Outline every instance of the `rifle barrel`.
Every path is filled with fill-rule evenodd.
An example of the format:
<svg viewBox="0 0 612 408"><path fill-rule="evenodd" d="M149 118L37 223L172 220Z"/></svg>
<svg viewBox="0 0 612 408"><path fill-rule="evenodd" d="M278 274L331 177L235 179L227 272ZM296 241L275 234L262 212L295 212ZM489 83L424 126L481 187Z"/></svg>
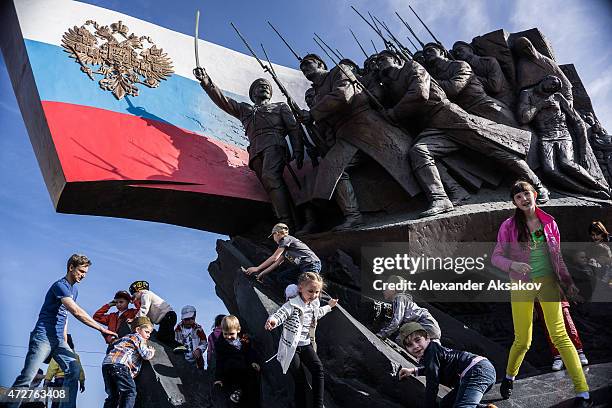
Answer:
<svg viewBox="0 0 612 408"><path fill-rule="evenodd" d="M268 24L275 32L281 39L285 45L286 45L296 58L297 60L301 62L302 61L302 57L299 56L288 43L280 33L270 22L271 21L267 21Z"/></svg>
<svg viewBox="0 0 612 408"><path fill-rule="evenodd" d="M439 44L440 45L442 45L442 43L437 39L433 33L424 22L410 5L409 4L409 8L429 33L431 35L435 42Z"/></svg>
<svg viewBox="0 0 612 408"><path fill-rule="evenodd" d="M334 54L338 59L342 59L342 57L337 53L316 33L314 33L314 34L322 44L324 44L326 48Z"/></svg>
<svg viewBox="0 0 612 408"><path fill-rule="evenodd" d="M352 29L349 28L349 30L351 33L353 37L357 43L359 47L367 59L368 57L368 55L361 44L352 30Z"/></svg>
<svg viewBox="0 0 612 408"><path fill-rule="evenodd" d="M397 16L408 29L410 32L415 38L422 48L424 48L425 44L421 41L411 27L401 16L396 10L395 13ZM415 45L415 47L418 51L418 49Z"/></svg>
<svg viewBox="0 0 612 408"><path fill-rule="evenodd" d="M232 23L234 22L230 22L230 24L240 38L248 49L253 57L257 60L261 67L266 71L270 70L269 69L259 58L254 51L250 46L245 38L240 32L237 27Z"/></svg>

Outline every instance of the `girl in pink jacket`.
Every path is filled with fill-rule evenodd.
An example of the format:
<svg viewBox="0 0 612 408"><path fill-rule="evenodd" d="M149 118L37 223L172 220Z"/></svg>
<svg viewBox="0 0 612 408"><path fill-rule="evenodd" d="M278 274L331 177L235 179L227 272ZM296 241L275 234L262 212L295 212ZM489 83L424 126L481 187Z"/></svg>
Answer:
<svg viewBox="0 0 612 408"><path fill-rule="evenodd" d="M511 188L511 198L516 208L515 214L502 223L498 232L497 243L492 255L492 264L502 270L508 272L513 281L529 281L541 284L538 290L519 290L511 292L511 303L515 338L509 353L506 376L501 385L500 392L504 399L510 398L513 387L513 382L531 342L534 302L537 297L541 305L546 325L552 341L558 350L572 380L577 395L573 407L592 407L592 402L589 395L589 390L577 352L566 331L562 312L561 291L570 299L576 299L578 291L564 263L560 248L560 234L554 218L536 206L537 193L532 185L523 181L517 181Z"/></svg>

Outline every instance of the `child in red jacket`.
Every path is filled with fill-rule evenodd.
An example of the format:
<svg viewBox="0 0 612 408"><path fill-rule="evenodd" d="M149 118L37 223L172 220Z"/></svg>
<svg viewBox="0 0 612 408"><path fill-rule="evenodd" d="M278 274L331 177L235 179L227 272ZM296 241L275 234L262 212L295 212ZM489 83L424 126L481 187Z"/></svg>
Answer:
<svg viewBox="0 0 612 408"><path fill-rule="evenodd" d="M99 323L106 325L109 330L118 333L119 337L121 337L131 332L128 320L134 319L137 311L135 308L129 308L132 298L127 291L118 291L115 295L112 301L104 305L93 314L93 319ZM110 344L115 338L111 336L105 335L105 340L107 344ZM118 310L115 312L107 313L114 305Z"/></svg>

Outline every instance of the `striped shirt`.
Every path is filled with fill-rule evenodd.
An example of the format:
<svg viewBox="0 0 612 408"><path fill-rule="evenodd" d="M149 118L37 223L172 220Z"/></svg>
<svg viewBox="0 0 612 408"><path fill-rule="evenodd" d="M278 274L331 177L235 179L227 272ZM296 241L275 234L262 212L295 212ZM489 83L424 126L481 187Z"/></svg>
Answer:
<svg viewBox="0 0 612 408"><path fill-rule="evenodd" d="M107 354L102 364L125 364L130 370L132 377L136 377L140 370L143 360L149 360L153 358L155 349L146 345L146 341L137 333L131 333L119 339L112 344L112 348Z"/></svg>

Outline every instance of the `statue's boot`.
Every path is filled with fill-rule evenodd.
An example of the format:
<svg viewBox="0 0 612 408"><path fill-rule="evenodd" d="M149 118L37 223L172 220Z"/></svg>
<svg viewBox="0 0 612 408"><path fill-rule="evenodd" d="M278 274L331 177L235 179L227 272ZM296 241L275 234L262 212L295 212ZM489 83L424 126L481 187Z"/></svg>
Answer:
<svg viewBox="0 0 612 408"><path fill-rule="evenodd" d="M364 225L361 213L359 209L355 193L350 180L341 178L338 182L334 193L334 197L344 216L344 222L341 224L333 228L333 231L342 231L358 227Z"/></svg>
<svg viewBox="0 0 612 408"><path fill-rule="evenodd" d="M448 172L446 166L440 163L436 163L436 167L443 185L453 206L457 206L461 203L468 200L471 196Z"/></svg>
<svg viewBox="0 0 612 408"><path fill-rule="evenodd" d="M543 204L549 201L550 197L548 196L550 195L549 191L546 187L545 188L541 182L539 182L533 187L535 188L538 195L537 196L536 200L537 204Z"/></svg>
<svg viewBox="0 0 612 408"><path fill-rule="evenodd" d="M304 215L305 221L304 225L300 228L301 229L294 234L298 235L304 235L313 233L317 231L319 226L316 220L315 212L314 208L310 205L306 205L304 209Z"/></svg>
<svg viewBox="0 0 612 408"><path fill-rule="evenodd" d="M446 194L438 171L435 165L430 165L422 167L416 171L416 175L430 203L429 208L423 212L419 214L419 218L428 217L447 212L452 211L454 207Z"/></svg>
<svg viewBox="0 0 612 408"><path fill-rule="evenodd" d="M287 190L283 188L279 188L268 191L268 194L278 221L279 222L284 223L288 226L290 231L293 231L295 227L293 208L292 201L289 194Z"/></svg>

